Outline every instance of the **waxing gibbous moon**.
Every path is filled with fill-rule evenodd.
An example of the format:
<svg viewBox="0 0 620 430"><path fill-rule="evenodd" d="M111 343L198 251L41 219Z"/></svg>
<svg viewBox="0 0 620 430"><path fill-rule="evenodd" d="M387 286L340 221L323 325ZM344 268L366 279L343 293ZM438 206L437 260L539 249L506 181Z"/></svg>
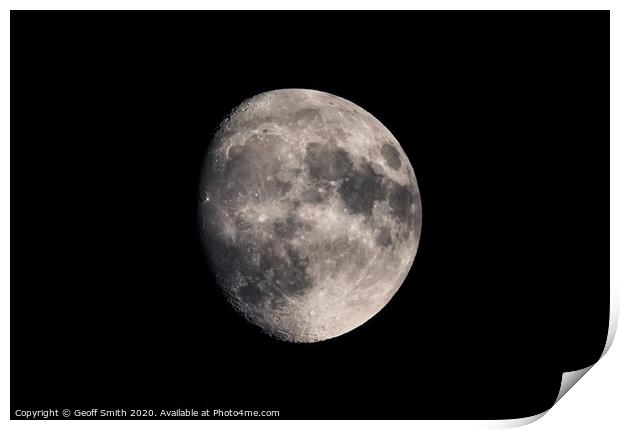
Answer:
<svg viewBox="0 0 620 430"><path fill-rule="evenodd" d="M219 284L232 306L248 321L259 326L267 334L289 342L316 342L344 334L363 324L381 310L396 293L410 270L417 251L421 229L421 206L419 190L412 166L397 140L381 122L354 103L324 92L304 89L282 89L259 94L241 103L220 126L210 146L203 166L199 205L202 239L207 256Z"/></svg>

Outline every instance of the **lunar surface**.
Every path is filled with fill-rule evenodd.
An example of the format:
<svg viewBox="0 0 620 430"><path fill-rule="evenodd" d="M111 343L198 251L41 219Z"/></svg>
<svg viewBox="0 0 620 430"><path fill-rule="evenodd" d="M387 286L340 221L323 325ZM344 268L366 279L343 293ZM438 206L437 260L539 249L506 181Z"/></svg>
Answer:
<svg viewBox="0 0 620 430"><path fill-rule="evenodd" d="M421 205L418 187L412 166L397 140L376 118L358 106L344 99L324 92L302 89L284 89L259 94L241 103L220 126L211 144L203 166L200 195L200 214L202 238L210 264L228 300L241 315L271 336L290 342L315 342L339 336L360 326L380 311L396 293L410 270L417 250L421 229Z"/></svg>

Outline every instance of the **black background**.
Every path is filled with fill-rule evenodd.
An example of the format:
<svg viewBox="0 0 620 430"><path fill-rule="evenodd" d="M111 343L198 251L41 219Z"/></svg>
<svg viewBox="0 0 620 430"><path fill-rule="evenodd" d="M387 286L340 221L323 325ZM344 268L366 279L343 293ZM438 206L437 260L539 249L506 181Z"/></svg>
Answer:
<svg viewBox="0 0 620 430"><path fill-rule="evenodd" d="M46 12L11 12L11 161L12 167L11 410L45 408L193 408L278 409L282 418L510 418L536 414L552 406L563 372L593 364L601 354L607 333L609 285L609 12L297 12ZM200 246L196 217L200 166L211 136L228 111L246 98L263 91L287 87L319 89L344 97L374 114L397 137L413 164L422 195L423 225L419 253L404 285L385 309L361 327L341 337L314 344L288 344L269 338L234 314L217 291Z"/></svg>

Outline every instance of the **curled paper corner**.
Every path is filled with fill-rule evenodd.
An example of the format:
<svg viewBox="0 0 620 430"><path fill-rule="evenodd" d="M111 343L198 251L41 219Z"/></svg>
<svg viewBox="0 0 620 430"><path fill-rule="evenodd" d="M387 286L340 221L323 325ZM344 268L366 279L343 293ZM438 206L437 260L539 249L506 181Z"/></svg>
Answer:
<svg viewBox="0 0 620 430"><path fill-rule="evenodd" d="M514 419L499 420L495 422L497 424L489 428L512 428L524 426L532 423L538 420L544 416L548 411L548 409L538 414L527 417Z"/></svg>
<svg viewBox="0 0 620 430"><path fill-rule="evenodd" d="M608 352L615 337L617 329L617 323L619 304L618 297L613 287L611 288L609 321L606 342L600 357L591 365L584 368L572 371L563 372L558 394L552 406L548 409L538 414L526 417L515 419L500 420L494 421L494 425L489 426L489 428L514 428L530 424L542 418L592 367Z"/></svg>
<svg viewBox="0 0 620 430"><path fill-rule="evenodd" d="M554 402L554 406L584 375L595 365L594 364L578 370L566 372L565 371L562 375L561 383L558 394Z"/></svg>
<svg viewBox="0 0 620 430"><path fill-rule="evenodd" d="M548 412L594 365L593 364L582 369L566 372L563 373L558 394L552 406L548 409L538 414L522 418L502 420L498 421L496 426L492 426L492 428L512 428L524 426L532 423L542 418Z"/></svg>
<svg viewBox="0 0 620 430"><path fill-rule="evenodd" d="M612 287L610 290L610 298L609 321L606 342L600 357L591 365L575 371L564 372L562 376L561 385L557 396L552 407L601 359L609 350L614 339L617 329L617 325L619 302L616 289Z"/></svg>

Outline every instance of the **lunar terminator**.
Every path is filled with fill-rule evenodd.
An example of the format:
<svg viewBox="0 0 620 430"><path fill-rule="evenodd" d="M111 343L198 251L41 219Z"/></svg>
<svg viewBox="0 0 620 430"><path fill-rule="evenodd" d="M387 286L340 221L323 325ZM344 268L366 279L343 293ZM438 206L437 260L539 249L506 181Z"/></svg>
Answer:
<svg viewBox="0 0 620 430"><path fill-rule="evenodd" d="M412 265L419 243L422 216L419 190L411 163L396 139L375 117L347 100L324 92L302 89L284 89L259 94L241 103L220 126L209 148L202 171L200 198L200 214L202 239L210 264L227 299L241 315L270 335L289 342L315 342L339 336L360 326L380 311L400 288Z"/></svg>

